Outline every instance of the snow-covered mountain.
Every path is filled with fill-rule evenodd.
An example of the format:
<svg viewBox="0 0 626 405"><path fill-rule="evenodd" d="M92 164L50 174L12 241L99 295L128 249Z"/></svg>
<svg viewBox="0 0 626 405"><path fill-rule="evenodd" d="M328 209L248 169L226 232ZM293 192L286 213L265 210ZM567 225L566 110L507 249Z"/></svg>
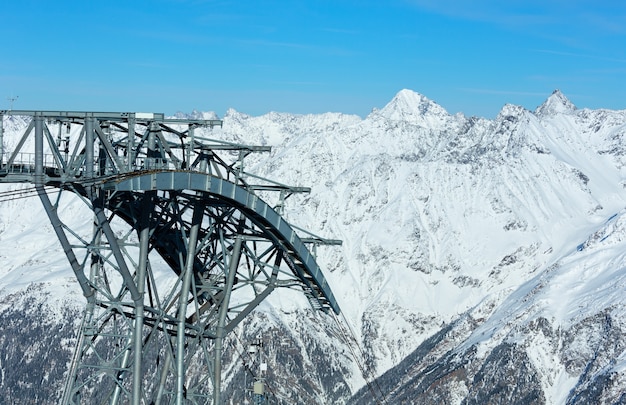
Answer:
<svg viewBox="0 0 626 405"><path fill-rule="evenodd" d="M270 114L254 117L230 109L223 118L224 128L214 129L211 136L244 143L272 145L272 152L251 157L246 169L289 185L313 187L311 194L291 196L285 209L287 220L316 234L344 240L343 246L319 248L318 259L343 311L340 320L311 311L302 295L285 291L275 292L235 334L225 372L228 399L240 403L244 371L236 342L262 336L271 368L267 386L280 403L444 403L449 404L492 403L623 403L626 399L626 305L626 111L578 109L558 90L534 111L507 104L494 120L450 114L428 97L403 89L384 107L363 118L336 113L316 115ZM14 400L44 379L49 399L57 396L81 296L37 200L0 201L0 336L0 384L6 400ZM26 124L5 116L5 138L10 147L12 133ZM193 112L193 116L215 118L214 113ZM55 352L40 341L56 341ZM41 333L42 325L57 333Z"/></svg>

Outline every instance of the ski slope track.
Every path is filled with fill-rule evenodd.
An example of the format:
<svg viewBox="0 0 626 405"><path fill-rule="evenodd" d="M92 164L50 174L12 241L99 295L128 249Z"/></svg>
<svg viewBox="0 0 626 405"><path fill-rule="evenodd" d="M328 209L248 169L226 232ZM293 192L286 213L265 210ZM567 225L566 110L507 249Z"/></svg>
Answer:
<svg viewBox="0 0 626 405"><path fill-rule="evenodd" d="M275 291L234 333L225 348L224 369L225 403L242 403L252 380L247 365L246 345L260 337L268 365L267 388L274 404L404 404L427 403L464 404L626 404L626 111L578 109L558 89L534 111L506 104L494 120L448 113L442 106L411 90L402 90L383 108L373 110L366 118L338 113L299 115L278 112L254 117L231 109L225 114L223 128L214 128L211 136L238 143L272 145L272 152L248 157L246 170L290 185L312 187L311 194L290 196L283 212L287 221L320 235L344 240L342 247L319 247L317 258L346 320L312 312L304 296L294 291ZM57 403L75 339L84 299L37 198L0 199L0 403ZM68 195L63 214L75 229L92 230L89 211ZM4 117L4 148L10 152L26 122L19 117ZM216 118L213 112L194 112L180 117Z"/></svg>

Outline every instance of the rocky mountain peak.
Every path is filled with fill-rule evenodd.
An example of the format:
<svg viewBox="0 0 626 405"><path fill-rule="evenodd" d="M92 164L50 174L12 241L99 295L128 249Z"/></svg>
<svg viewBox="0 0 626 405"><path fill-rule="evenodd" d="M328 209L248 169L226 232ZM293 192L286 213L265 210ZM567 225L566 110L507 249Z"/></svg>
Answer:
<svg viewBox="0 0 626 405"><path fill-rule="evenodd" d="M523 116L526 111L522 106L507 103L503 106L496 119L496 121L503 120L501 119L506 119L511 120L507 117L515 117L518 119Z"/></svg>
<svg viewBox="0 0 626 405"><path fill-rule="evenodd" d="M423 126L431 127L433 123L448 119L452 116L441 106L423 95L411 90L403 89L397 93L395 97L384 107L380 110L373 112L372 115L383 117L390 120L399 121L405 121Z"/></svg>
<svg viewBox="0 0 626 405"><path fill-rule="evenodd" d="M559 114L565 114L575 111L576 107L561 91L557 89L549 96L543 104L536 109L535 113L538 115L543 116Z"/></svg>

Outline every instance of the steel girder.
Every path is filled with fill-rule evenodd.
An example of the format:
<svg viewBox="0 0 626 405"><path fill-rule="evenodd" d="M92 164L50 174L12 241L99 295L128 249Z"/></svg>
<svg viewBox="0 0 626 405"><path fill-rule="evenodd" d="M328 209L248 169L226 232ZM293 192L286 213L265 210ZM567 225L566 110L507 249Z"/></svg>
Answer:
<svg viewBox="0 0 626 405"><path fill-rule="evenodd" d="M63 403L74 404L105 398L107 403L219 403L223 338L278 286L302 290L315 309L340 311L322 272L304 242L338 243L315 237L301 238L279 213L284 197L309 189L288 186L244 173L243 158L252 152L269 150L265 148L224 142L197 136L195 128L222 125L216 120L167 120L160 114L5 111L0 114L28 115L33 119L10 153L0 156L0 182L33 182L88 303L64 392ZM93 228L89 236L74 228L63 218L62 193L68 191L82 199L92 214ZM259 190L281 192L274 209L255 193ZM52 200L44 187L53 186L62 192Z"/></svg>

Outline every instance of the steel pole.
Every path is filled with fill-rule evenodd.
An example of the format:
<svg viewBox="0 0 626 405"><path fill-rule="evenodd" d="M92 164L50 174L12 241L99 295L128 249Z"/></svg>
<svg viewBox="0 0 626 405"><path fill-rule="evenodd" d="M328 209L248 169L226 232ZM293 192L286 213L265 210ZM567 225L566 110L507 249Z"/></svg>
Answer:
<svg viewBox="0 0 626 405"><path fill-rule="evenodd" d="M157 158L159 154L157 150L157 141L156 132L159 128L157 122L151 122L148 131L147 160L147 168L152 169L158 168L157 163Z"/></svg>
<svg viewBox="0 0 626 405"><path fill-rule="evenodd" d="M120 369L117 373L116 384L113 393L109 402L109 405L118 405L122 391L122 387L124 374L130 360L130 356L131 348L132 347L128 346L124 353L121 363L119 367Z"/></svg>
<svg viewBox="0 0 626 405"><path fill-rule="evenodd" d="M136 121L134 113L129 116L128 122L128 141L126 151L126 156L128 160L127 164L127 168L129 172L135 169L136 160L135 141L135 129Z"/></svg>
<svg viewBox="0 0 626 405"><path fill-rule="evenodd" d="M135 326L133 339L134 347L133 392L132 405L140 405L142 393L142 371L143 349L144 298L145 290L145 284L148 261L150 230L150 214L152 211L151 197L147 192L143 197L142 217L140 223L141 228L139 238L140 249L139 252L139 260L136 277L137 288L140 299L135 304Z"/></svg>
<svg viewBox="0 0 626 405"><path fill-rule="evenodd" d="M3 136L4 130L3 126L4 114L0 114L0 167L1 169L4 159L4 147Z"/></svg>
<svg viewBox="0 0 626 405"><path fill-rule="evenodd" d="M172 359L171 351L168 351L166 359L162 369L157 392L157 397L154 405L160 405L163 397L167 380L168 373L171 365ZM169 342L170 345L174 343Z"/></svg>
<svg viewBox="0 0 626 405"><path fill-rule="evenodd" d="M186 168L187 170L191 170L193 152L194 148L195 138L195 126L193 125L189 125L189 141L187 147L187 153L186 162L187 166Z"/></svg>
<svg viewBox="0 0 626 405"><path fill-rule="evenodd" d="M178 319L177 332L176 363L177 378L176 395L176 405L183 405L184 401L185 365L184 362L185 336L185 328L187 313L188 297L191 285L191 279L193 275L197 240L204 210L204 206L199 203L195 203L191 227L188 240L186 261L180 295Z"/></svg>
<svg viewBox="0 0 626 405"><path fill-rule="evenodd" d="M225 322L232 289L239 262L241 251L242 237L237 235L230 259L229 268L226 282L224 288L224 296L219 309L219 318L216 332L215 347L214 369L213 398L213 405L219 405L221 400L221 361L223 340L225 333Z"/></svg>
<svg viewBox="0 0 626 405"><path fill-rule="evenodd" d="M92 178L94 174L94 119L90 117L86 117L85 120L85 173L87 178Z"/></svg>
<svg viewBox="0 0 626 405"><path fill-rule="evenodd" d="M44 138L43 129L43 118L40 116L34 116L35 128L35 163L35 184L39 185L43 185L43 175L44 171L43 162L43 136Z"/></svg>

